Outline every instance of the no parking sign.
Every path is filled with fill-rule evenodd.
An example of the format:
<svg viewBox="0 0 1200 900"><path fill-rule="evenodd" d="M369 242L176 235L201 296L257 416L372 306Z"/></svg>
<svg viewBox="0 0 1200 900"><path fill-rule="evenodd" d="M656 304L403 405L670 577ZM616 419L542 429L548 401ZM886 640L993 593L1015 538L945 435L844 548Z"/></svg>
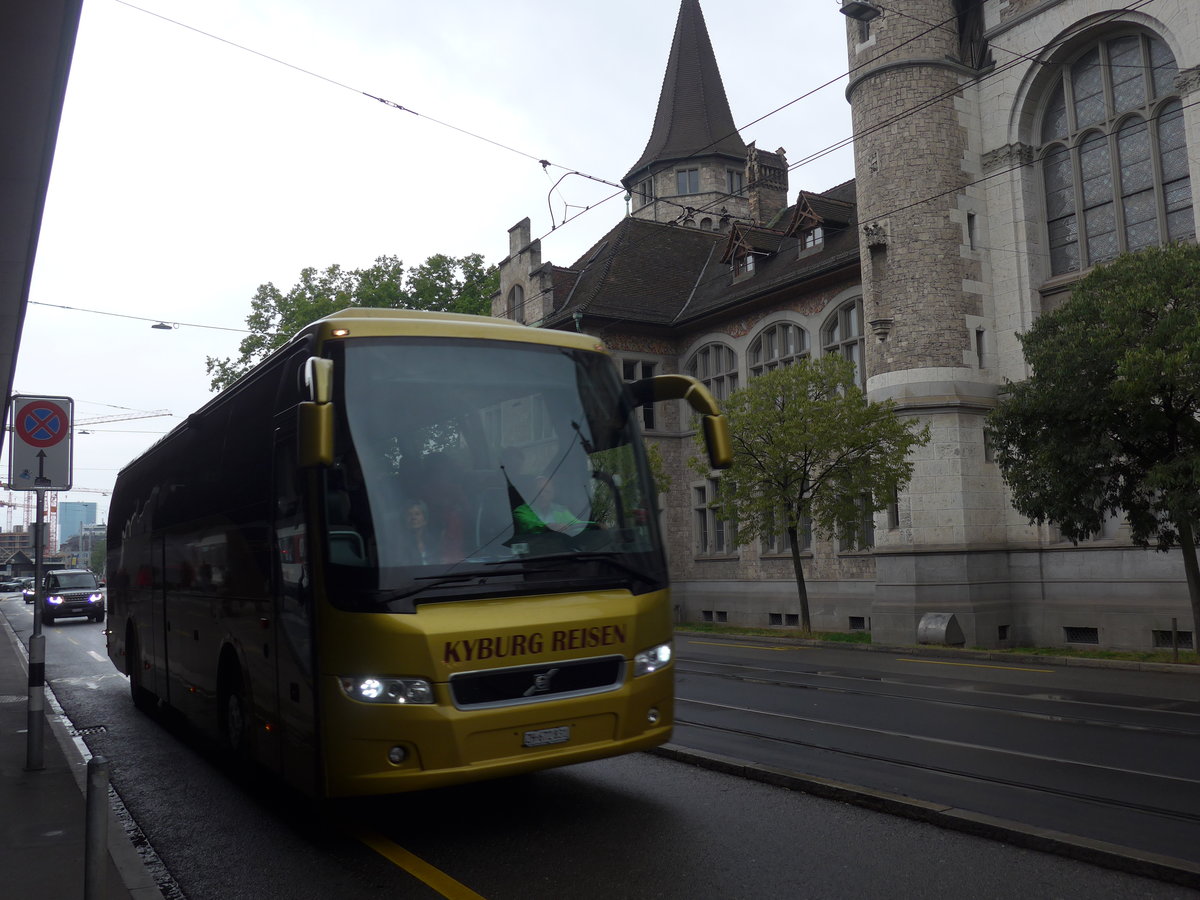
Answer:
<svg viewBox="0 0 1200 900"><path fill-rule="evenodd" d="M12 490L69 490L72 483L72 429L73 399L66 397L32 397L16 395L12 399L9 481Z"/></svg>

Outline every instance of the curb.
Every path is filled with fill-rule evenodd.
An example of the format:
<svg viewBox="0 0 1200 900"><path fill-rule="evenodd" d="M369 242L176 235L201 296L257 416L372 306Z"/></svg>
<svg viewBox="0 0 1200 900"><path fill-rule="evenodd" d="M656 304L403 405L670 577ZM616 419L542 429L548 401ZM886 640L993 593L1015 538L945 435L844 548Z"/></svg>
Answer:
<svg viewBox="0 0 1200 900"><path fill-rule="evenodd" d="M966 810L763 765L668 743L648 751L654 755L762 783L854 805L1025 848L1071 858L1104 867L1200 890L1200 864L1152 853L1039 828Z"/></svg>

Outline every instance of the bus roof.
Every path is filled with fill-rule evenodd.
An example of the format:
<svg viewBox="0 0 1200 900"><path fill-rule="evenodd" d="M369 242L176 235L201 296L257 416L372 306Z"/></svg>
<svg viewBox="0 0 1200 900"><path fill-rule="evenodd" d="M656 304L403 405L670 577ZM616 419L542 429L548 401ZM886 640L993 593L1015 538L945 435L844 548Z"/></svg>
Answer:
<svg viewBox="0 0 1200 900"><path fill-rule="evenodd" d="M350 337L423 336L476 338L534 343L588 350L606 351L603 343L596 337L577 333L532 327L501 318L450 312L355 307L342 310L318 320L300 330L297 335L315 334L320 344L331 338Z"/></svg>

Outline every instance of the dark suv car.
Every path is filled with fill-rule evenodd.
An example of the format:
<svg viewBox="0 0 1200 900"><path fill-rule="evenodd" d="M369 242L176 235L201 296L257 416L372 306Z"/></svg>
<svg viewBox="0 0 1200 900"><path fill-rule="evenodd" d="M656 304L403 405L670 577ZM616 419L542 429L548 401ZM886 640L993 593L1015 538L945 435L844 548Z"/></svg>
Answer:
<svg viewBox="0 0 1200 900"><path fill-rule="evenodd" d="M92 572L85 569L58 569L49 571L44 577L44 593L41 618L43 624L52 624L56 618L83 616L100 623L105 617L105 592Z"/></svg>

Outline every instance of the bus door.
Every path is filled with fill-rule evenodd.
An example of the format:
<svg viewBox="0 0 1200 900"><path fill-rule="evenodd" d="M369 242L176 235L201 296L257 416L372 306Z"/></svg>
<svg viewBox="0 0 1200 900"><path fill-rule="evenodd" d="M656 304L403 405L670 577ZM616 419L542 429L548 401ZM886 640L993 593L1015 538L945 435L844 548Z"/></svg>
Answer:
<svg viewBox="0 0 1200 900"><path fill-rule="evenodd" d="M311 539L305 485L307 479L319 477L315 471L298 469L295 421L293 411L280 414L276 420L273 459L274 570L277 634L276 670L279 723L283 732L280 744L280 771L286 781L306 791L319 790L316 728L313 631L314 623L314 599L310 547Z"/></svg>

